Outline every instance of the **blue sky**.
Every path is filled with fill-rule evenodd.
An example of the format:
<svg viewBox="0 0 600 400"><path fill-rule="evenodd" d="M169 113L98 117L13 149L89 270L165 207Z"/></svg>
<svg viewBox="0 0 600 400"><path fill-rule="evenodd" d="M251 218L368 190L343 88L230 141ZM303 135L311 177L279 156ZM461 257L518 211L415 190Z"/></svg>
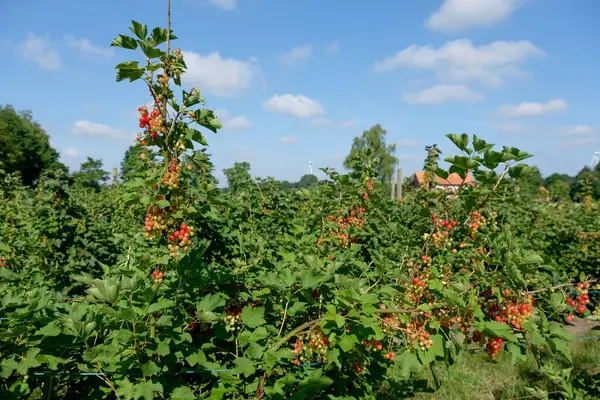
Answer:
<svg viewBox="0 0 600 400"><path fill-rule="evenodd" d="M340 168L354 137L378 122L388 131L388 143L398 143L397 155L406 174L422 168L426 144L437 143L448 157L454 153L444 134L470 132L497 144L516 146L536 155L532 162L545 173L562 172L573 174L591 161L594 150L600 150L600 53L599 0L380 0L369 4L365 1L172 0L172 27L180 39L173 44L183 50L189 69L184 83L198 88L226 125L216 136L208 131L209 149L224 184L221 171L237 161L250 161L254 176L293 180L308 172L308 162L312 159L315 169L328 166ZM151 26L166 26L166 0L85 2L69 0L23 0L1 2L0 47L5 74L0 87L0 103L30 110L50 135L64 162L75 170L87 156L103 159L106 169L118 167L124 152L137 133L137 107L148 99L143 83L115 83L114 64L136 56L108 46L118 33L127 33L131 18Z"/></svg>

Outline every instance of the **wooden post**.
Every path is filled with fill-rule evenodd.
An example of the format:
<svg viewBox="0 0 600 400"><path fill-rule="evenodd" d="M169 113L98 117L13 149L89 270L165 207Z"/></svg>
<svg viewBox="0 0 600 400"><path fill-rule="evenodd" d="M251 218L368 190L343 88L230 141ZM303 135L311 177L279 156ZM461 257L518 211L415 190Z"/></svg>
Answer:
<svg viewBox="0 0 600 400"><path fill-rule="evenodd" d="M403 195L402 190L402 168L398 168L397 170L396 179L396 197L399 201L401 199Z"/></svg>
<svg viewBox="0 0 600 400"><path fill-rule="evenodd" d="M394 200L395 192L394 178L393 173L390 179L391 193L391 200Z"/></svg>
<svg viewBox="0 0 600 400"><path fill-rule="evenodd" d="M113 183L117 183L118 170L117 168L113 168Z"/></svg>

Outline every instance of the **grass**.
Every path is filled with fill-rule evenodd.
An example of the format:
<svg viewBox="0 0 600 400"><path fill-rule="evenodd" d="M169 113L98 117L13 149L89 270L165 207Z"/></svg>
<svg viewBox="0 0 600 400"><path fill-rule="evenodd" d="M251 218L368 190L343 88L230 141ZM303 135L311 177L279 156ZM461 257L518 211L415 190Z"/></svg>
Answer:
<svg viewBox="0 0 600 400"><path fill-rule="evenodd" d="M568 398L560 395L561 391L575 390L590 396L581 398L600 398L600 340L592 340L588 341L577 341L570 344L573 362L573 369L569 377L556 376L563 368L558 365L552 375L539 370L532 356L528 356L527 360L515 366L509 362L508 355L503 351L499 353L496 362L490 362L486 352L478 352L471 354L464 353L457 363L449 368L438 367L436 372L441 383L440 389L433 394L425 393L418 394L414 399L423 400L497 400L538 399L549 398L536 395L534 388L542 389L537 393L550 393L552 398ZM427 374L422 377L428 380L431 387L435 386L432 374ZM597 333L591 333L586 336L592 336Z"/></svg>

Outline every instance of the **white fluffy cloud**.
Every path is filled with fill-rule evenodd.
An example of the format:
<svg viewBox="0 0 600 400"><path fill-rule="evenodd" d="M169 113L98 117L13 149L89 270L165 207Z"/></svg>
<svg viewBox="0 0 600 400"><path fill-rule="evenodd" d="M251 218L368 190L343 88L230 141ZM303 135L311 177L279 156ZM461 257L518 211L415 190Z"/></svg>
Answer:
<svg viewBox="0 0 600 400"><path fill-rule="evenodd" d="M320 116L324 114L324 109L320 103L305 96L299 95L286 94L284 95L275 95L265 102L265 106L268 110L279 113L300 118L308 118Z"/></svg>
<svg viewBox="0 0 600 400"><path fill-rule="evenodd" d="M293 143L297 142L297 138L295 135L291 135L289 136L284 136L279 138L279 141L283 143Z"/></svg>
<svg viewBox="0 0 600 400"><path fill-rule="evenodd" d="M544 115L553 113L562 112L568 108L568 103L561 99L552 99L545 103L529 102L525 102L515 105L504 105L500 107L499 112L503 115L509 117L531 117Z"/></svg>
<svg viewBox="0 0 600 400"><path fill-rule="evenodd" d="M66 45L79 51L88 54L101 57L108 58L112 57L115 53L113 49L109 47L97 46L92 44L89 39L81 38L76 38L72 36L65 36L64 41Z"/></svg>
<svg viewBox="0 0 600 400"><path fill-rule="evenodd" d="M502 84L505 78L522 74L517 65L531 58L544 56L544 52L528 41L496 41L486 45L474 46L470 40L462 39L448 42L441 47L412 45L393 56L385 58L376 62L373 67L375 72L386 72L402 67L434 71L442 82L463 83L474 81L490 86L498 86Z"/></svg>
<svg viewBox="0 0 600 400"><path fill-rule="evenodd" d="M595 134L599 132L599 129L595 127L587 125L576 125L574 126L568 127L561 131L560 133L565 136L587 136Z"/></svg>
<svg viewBox="0 0 600 400"><path fill-rule="evenodd" d="M321 127L353 127L357 125L357 122L353 120L344 120L336 121L326 118L316 118L311 121L311 125Z"/></svg>
<svg viewBox="0 0 600 400"><path fill-rule="evenodd" d="M228 110L223 109L219 109L215 111L215 113L223 124L223 129L232 130L240 130L249 128L252 126L252 122L246 117L242 115L232 117Z"/></svg>
<svg viewBox="0 0 600 400"><path fill-rule="evenodd" d="M236 0L209 0L209 3L214 6L228 11L234 10L236 7Z"/></svg>
<svg viewBox="0 0 600 400"><path fill-rule="evenodd" d="M577 138L560 141L555 143L555 147L560 148L564 148L583 147L592 145L596 143L596 139L591 137L586 137L582 138Z"/></svg>
<svg viewBox="0 0 600 400"><path fill-rule="evenodd" d="M33 33L29 33L25 41L21 42L16 45L16 51L24 59L35 62L40 68L47 70L58 70L61 66L61 59L59 53L53 46L48 36L37 36Z"/></svg>
<svg viewBox="0 0 600 400"><path fill-rule="evenodd" d="M73 148L65 148L59 152L67 158L75 158L79 157L80 153L79 151Z"/></svg>
<svg viewBox="0 0 600 400"><path fill-rule="evenodd" d="M441 7L434 12L426 21L426 26L430 29L447 33L495 25L508 17L522 5L522 0L445 0Z"/></svg>
<svg viewBox="0 0 600 400"><path fill-rule="evenodd" d="M415 93L407 93L402 96L403 100L408 103L424 105L431 104L439 104L449 102L455 102L459 101L468 102L476 102L482 100L483 96L479 93L474 91L463 85L457 85L447 84L434 86Z"/></svg>
<svg viewBox="0 0 600 400"><path fill-rule="evenodd" d="M295 47L284 53L279 56L280 63L286 66L291 66L304 59L309 58L312 53L312 46L308 45L303 46Z"/></svg>
<svg viewBox="0 0 600 400"><path fill-rule="evenodd" d="M228 120L224 125L225 128L232 129L244 129L248 128L252 126L252 122L244 116L237 116Z"/></svg>
<svg viewBox="0 0 600 400"><path fill-rule="evenodd" d="M119 129L114 128L104 124L95 123L87 120L80 120L73 123L72 131L75 135L82 136L91 137L106 138L115 140L128 141L136 136L133 134L129 134Z"/></svg>
<svg viewBox="0 0 600 400"><path fill-rule="evenodd" d="M244 61L231 58L222 58L218 52L214 52L207 55L203 55L188 51L182 51L188 68L182 78L185 84L198 87L202 92L206 91L220 97L233 97L249 87L257 74L257 68L255 64L255 59Z"/></svg>

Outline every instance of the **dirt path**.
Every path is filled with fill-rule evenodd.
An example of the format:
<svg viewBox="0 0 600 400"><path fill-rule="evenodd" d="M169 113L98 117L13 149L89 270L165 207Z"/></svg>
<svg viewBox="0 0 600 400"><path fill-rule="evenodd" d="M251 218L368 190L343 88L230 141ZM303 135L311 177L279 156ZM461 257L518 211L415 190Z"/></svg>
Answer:
<svg viewBox="0 0 600 400"><path fill-rule="evenodd" d="M566 324L565 327L575 336L583 336L591 330L592 328L600 326L600 321L593 321L575 316L572 324ZM597 334L600 335L600 330ZM592 336L591 334L586 336Z"/></svg>

